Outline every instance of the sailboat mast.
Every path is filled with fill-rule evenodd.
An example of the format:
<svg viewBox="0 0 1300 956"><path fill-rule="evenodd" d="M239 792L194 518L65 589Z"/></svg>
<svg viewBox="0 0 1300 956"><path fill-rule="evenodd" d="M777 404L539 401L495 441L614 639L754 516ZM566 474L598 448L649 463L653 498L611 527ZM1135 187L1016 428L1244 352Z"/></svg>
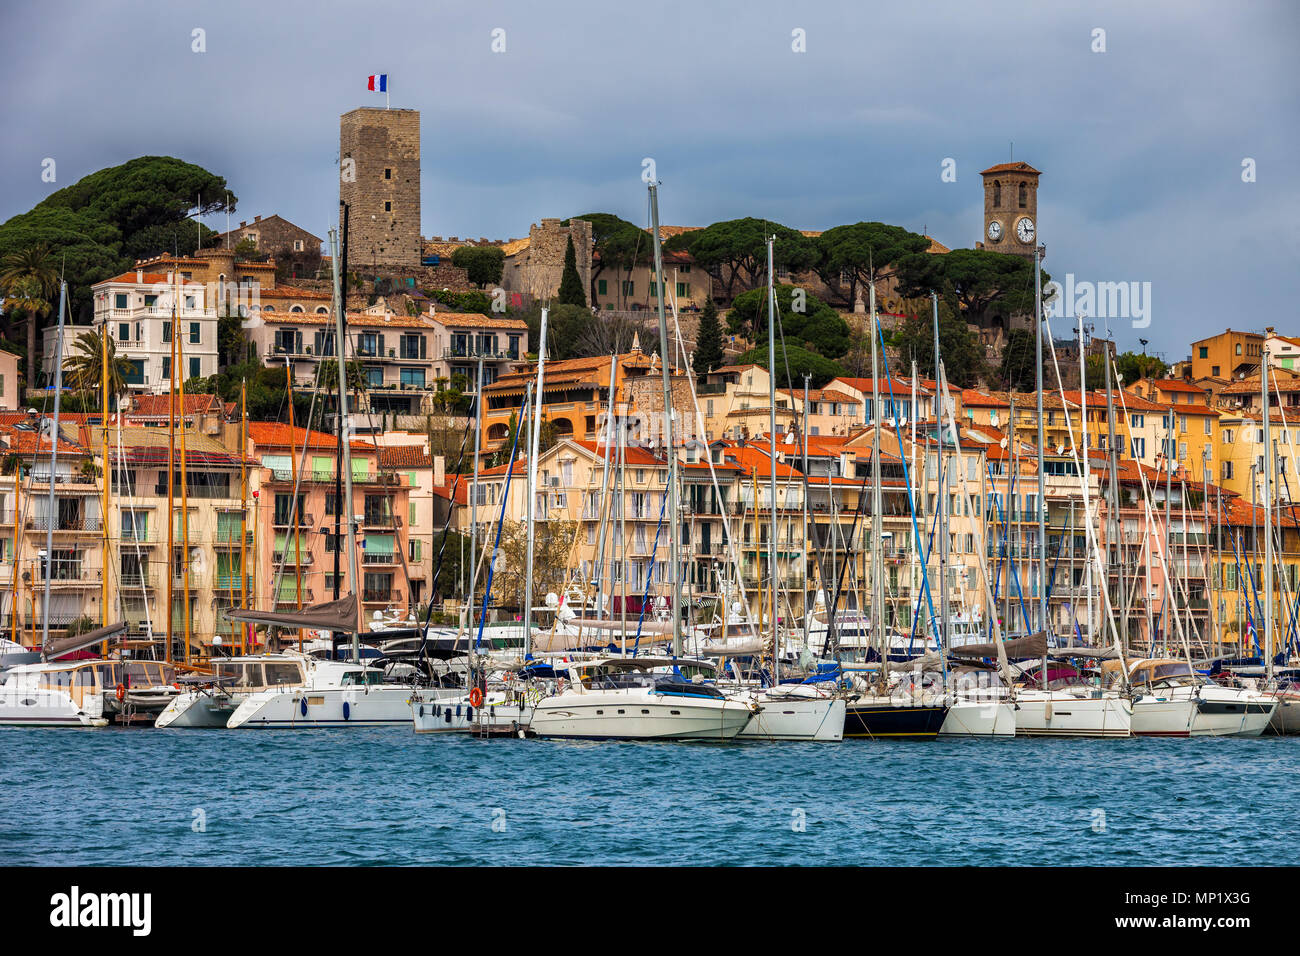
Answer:
<svg viewBox="0 0 1300 956"><path fill-rule="evenodd" d="M1037 498L1036 503L1038 530L1037 542L1038 548L1037 561L1039 602L1039 627L1045 634L1048 630L1048 604L1046 590L1046 521L1044 457L1046 453L1043 402L1043 322L1040 258L1041 248L1036 242L1034 254L1034 271L1035 301L1034 312L1036 368L1036 397L1038 461L1037 466ZM1046 690L1047 662L1045 653L1042 659L1041 679L1042 685ZM1063 414L1069 414L1063 408Z"/></svg>
<svg viewBox="0 0 1300 956"><path fill-rule="evenodd" d="M286 353L286 390L290 430L289 434L290 460L291 467L296 471L298 459L295 444L295 423L292 360ZM301 560L298 504L296 500L290 503L293 519L291 529L294 541L294 555L296 590L296 609L302 611L302 577ZM302 654L304 638L304 629L300 627L298 631L298 651ZM289 550L286 546L284 553L286 558Z"/></svg>
<svg viewBox="0 0 1300 956"><path fill-rule="evenodd" d="M525 659L531 652L531 636L533 593L534 543L537 529L534 520L534 504L538 491L537 485L539 444L546 346L548 309L541 309L537 378L537 400L534 404L532 429L528 459L528 490L526 503L528 529L526 552L525 595L523 613L524 637L523 647Z"/></svg>
<svg viewBox="0 0 1300 956"><path fill-rule="evenodd" d="M658 317L664 407L664 446L669 465L669 514L668 525L672 530L670 537L670 550L672 597L671 603L673 619L672 650L674 656L680 656L682 649L681 618L681 588L679 560L680 532L676 527L679 516L677 459L672 427L673 411L669 362L669 340L665 310L665 290L662 248L659 232L659 215L657 197L657 183L648 184L652 218L655 279L657 290L656 300Z"/></svg>
<svg viewBox="0 0 1300 956"><path fill-rule="evenodd" d="M344 493L343 500L338 503L340 511L346 507L346 532L350 582L357 606L357 617L353 620L351 650L353 663L360 663L359 624L363 595L359 583L356 538L357 530L354 511L350 452L350 423L348 407L346 366L347 339L345 331L344 306L341 294L339 269L334 269L333 292L335 308L335 326L338 373L337 378L339 423L342 454L340 465L343 471ZM330 229L330 241L333 261L338 262L337 231Z"/></svg>
<svg viewBox="0 0 1300 956"><path fill-rule="evenodd" d="M879 380L879 349L874 281L869 285L870 313L870 335L872 343L871 359L872 363L873 429L872 462L872 565L871 569L872 589L872 632L880 647L882 684L887 677L888 645L884 624L883 548L882 525L882 476L880 430L885 417L881 414ZM946 538L946 527L943 531Z"/></svg>
<svg viewBox="0 0 1300 956"><path fill-rule="evenodd" d="M66 281L60 281L59 313L56 342L55 365L53 431L51 437L51 451L48 498L49 513L47 518L42 621L42 653L47 649L49 638L49 615L51 588L51 579L53 571L53 532L57 518L56 487L56 468L60 423L63 358L63 341L67 292ZM39 436L37 447L39 452Z"/></svg>
<svg viewBox="0 0 1300 956"><path fill-rule="evenodd" d="M1274 605L1273 580L1274 569L1272 499L1273 456L1272 451L1270 401L1268 382L1270 351L1265 344L1261 362L1261 388L1264 444L1263 491L1265 552L1264 575L1264 660L1266 677L1271 680L1273 676L1273 653L1272 649Z"/></svg>
<svg viewBox="0 0 1300 956"><path fill-rule="evenodd" d="M173 326L173 338L177 355L177 362L173 368L173 380L177 383L180 409L180 454L182 513L181 518L182 526L181 530L183 554L183 624L185 648L185 663L189 664L191 660L190 570L188 524L188 477L187 466L184 380L182 367L183 359L183 347L179 329ZM177 264L174 279L176 286L176 298L179 304L180 294L180 278Z"/></svg>
<svg viewBox="0 0 1300 956"><path fill-rule="evenodd" d="M247 394L245 378L241 381L240 404L240 472L241 494L240 531L240 607L248 608L247 597L248 566L247 561L247 501L248 497L247 464L247 441L248 437L246 401ZM240 621L240 654L247 653L245 641L248 625Z"/></svg>
<svg viewBox="0 0 1300 956"><path fill-rule="evenodd" d="M1085 527L1091 527L1092 514L1089 484L1091 472L1090 463L1090 438L1088 418L1088 407L1085 334L1083 316L1079 314L1080 403L1083 464L1083 499ZM1092 562L1089 558L1085 566L1087 599L1086 603L1087 623L1087 638L1091 643L1093 635L1094 619L1092 583ZM1071 568L1073 565L1073 557L1071 553ZM1074 540L1071 535L1071 548Z"/></svg>
<svg viewBox="0 0 1300 956"><path fill-rule="evenodd" d="M1124 580L1124 569L1126 548L1120 538L1120 526L1117 469L1118 451L1116 447L1117 433L1112 388L1111 368L1113 346L1109 340L1106 344L1105 380L1108 437L1107 442L1108 475L1109 485L1107 500L1108 511L1110 516L1108 537L1112 543L1110 549L1110 558L1116 570L1117 594L1121 601L1125 593ZM1121 648L1128 649L1128 604L1124 601L1119 626Z"/></svg>
<svg viewBox="0 0 1300 956"><path fill-rule="evenodd" d="M111 551L109 521L110 509L110 477L111 471L108 454L108 350L109 346L108 321L106 316L101 328L101 438L102 484L101 525L102 536L101 563L101 626L108 625L109 564ZM101 646L101 657L107 657L107 639Z"/></svg>
<svg viewBox="0 0 1300 956"><path fill-rule="evenodd" d="M175 463L175 423L176 419L175 380L177 372L176 345L178 318L176 298L173 291L172 312L170 327L168 393L168 435L167 510L168 514L167 523L168 532L166 566L166 642L165 660L171 662L173 656L175 545L175 490L174 485Z"/></svg>
<svg viewBox="0 0 1300 956"><path fill-rule="evenodd" d="M475 345L478 355L475 389L475 433L473 474L471 488L470 562L469 566L467 600L467 620L468 632L474 633L475 599L477 568L478 504L482 418L483 352Z"/></svg>
<svg viewBox="0 0 1300 956"><path fill-rule="evenodd" d="M939 537L940 614L939 627L939 639L942 653L949 647L949 636L950 621L947 565L950 540L946 513L947 503L948 470L945 466L945 452L944 427L939 406L942 401L942 396L935 394L935 406L938 469L937 473L939 484L936 495L937 511L937 533ZM931 291L934 363L934 375L937 383L940 357L937 292ZM875 337L873 332L873 355L875 346Z"/></svg>
<svg viewBox="0 0 1300 956"><path fill-rule="evenodd" d="M775 348L775 318L776 298L774 288L774 236L769 236L767 244L768 327L769 349L769 428L771 501L769 555L769 610L773 647L773 673L774 683L780 683L779 663L780 659L776 608L777 553L777 519L776 515L777 501L776 401L775 394L776 369ZM757 508L757 493L754 501Z"/></svg>

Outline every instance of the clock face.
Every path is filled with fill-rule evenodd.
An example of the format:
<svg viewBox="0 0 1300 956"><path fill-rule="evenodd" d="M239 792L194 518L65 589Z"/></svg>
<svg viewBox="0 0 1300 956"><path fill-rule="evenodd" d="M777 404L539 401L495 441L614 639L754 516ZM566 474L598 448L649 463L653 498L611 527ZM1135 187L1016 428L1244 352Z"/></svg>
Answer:
<svg viewBox="0 0 1300 956"><path fill-rule="evenodd" d="M1002 224L995 220L989 222L987 229L988 238L995 243L1000 240L1002 236Z"/></svg>
<svg viewBox="0 0 1300 956"><path fill-rule="evenodd" d="M1035 234L1035 226L1033 220L1027 217L1023 217L1017 221L1016 232L1017 236L1022 243L1029 243L1033 241Z"/></svg>

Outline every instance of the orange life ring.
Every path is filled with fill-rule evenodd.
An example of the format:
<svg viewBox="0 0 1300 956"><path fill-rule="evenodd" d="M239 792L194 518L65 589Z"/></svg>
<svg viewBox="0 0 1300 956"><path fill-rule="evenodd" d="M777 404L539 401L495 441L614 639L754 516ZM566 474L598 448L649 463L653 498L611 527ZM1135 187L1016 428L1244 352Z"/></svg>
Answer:
<svg viewBox="0 0 1300 956"><path fill-rule="evenodd" d="M482 689L476 686L470 692L469 697L470 705L476 708L481 706L483 698L483 694Z"/></svg>
<svg viewBox="0 0 1300 956"><path fill-rule="evenodd" d="M123 701L126 695L126 687L120 683L116 687L115 694L117 701Z"/></svg>

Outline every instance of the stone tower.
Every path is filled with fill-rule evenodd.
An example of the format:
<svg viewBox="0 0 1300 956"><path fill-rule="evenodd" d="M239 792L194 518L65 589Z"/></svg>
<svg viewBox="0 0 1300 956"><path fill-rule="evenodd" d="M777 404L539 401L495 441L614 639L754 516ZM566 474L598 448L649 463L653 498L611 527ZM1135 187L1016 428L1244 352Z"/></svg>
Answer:
<svg viewBox="0 0 1300 956"><path fill-rule="evenodd" d="M981 173L984 183L984 224L983 247L987 250L1033 257L1035 244L1038 240L1037 191L1040 172L1024 162L1009 162L990 167Z"/></svg>
<svg viewBox="0 0 1300 956"><path fill-rule="evenodd" d="M419 267L422 252L420 199L420 111L408 109L359 108L340 116L340 198L350 206L349 237L349 267L363 269L368 266Z"/></svg>

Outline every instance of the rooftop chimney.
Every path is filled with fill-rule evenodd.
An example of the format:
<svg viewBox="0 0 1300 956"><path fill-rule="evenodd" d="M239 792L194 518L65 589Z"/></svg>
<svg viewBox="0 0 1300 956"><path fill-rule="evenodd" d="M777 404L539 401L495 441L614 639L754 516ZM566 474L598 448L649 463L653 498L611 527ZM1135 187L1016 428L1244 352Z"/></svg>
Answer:
<svg viewBox="0 0 1300 956"><path fill-rule="evenodd" d="M136 275L136 279L137 283L143 283L144 279L144 274L142 270L137 270Z"/></svg>
<svg viewBox="0 0 1300 956"><path fill-rule="evenodd" d="M259 215L255 216L255 222L260 222L261 217L262 216Z"/></svg>

